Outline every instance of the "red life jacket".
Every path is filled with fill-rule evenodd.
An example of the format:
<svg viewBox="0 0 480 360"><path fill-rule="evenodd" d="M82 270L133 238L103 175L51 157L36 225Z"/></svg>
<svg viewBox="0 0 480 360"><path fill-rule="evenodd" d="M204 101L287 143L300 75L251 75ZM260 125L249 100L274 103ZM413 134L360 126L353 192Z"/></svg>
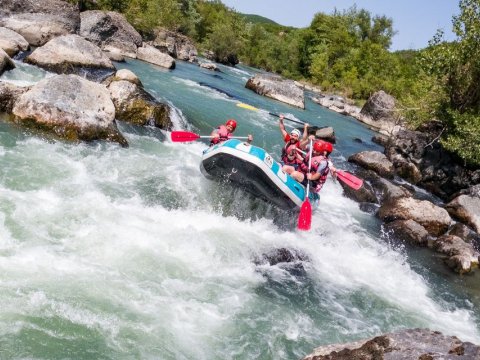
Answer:
<svg viewBox="0 0 480 360"><path fill-rule="evenodd" d="M298 140L294 142L290 142L290 138L287 133L288 139L288 141L286 136L285 141L286 139L285 145L282 149L281 160L283 163L288 165L291 164L296 163L298 162L294 161L292 163L292 160L288 159L288 156L287 151L290 146L294 145L299 148L300 144L300 141Z"/></svg>
<svg viewBox="0 0 480 360"><path fill-rule="evenodd" d="M228 132L228 130L225 125L220 125L217 129L217 134L220 136L217 138L212 138L210 142L210 145L214 145L227 140L231 138L232 137L232 133Z"/></svg>
<svg viewBox="0 0 480 360"><path fill-rule="evenodd" d="M312 180L311 182L312 192L318 193L321 189L326 181L327 177L329 173L329 167L327 162L327 166L320 173L320 178L316 180ZM310 172L312 174L317 173L319 167L322 161L328 161L328 157L321 155L312 157ZM305 175L308 173L308 154L300 169ZM304 181L306 184L306 175Z"/></svg>

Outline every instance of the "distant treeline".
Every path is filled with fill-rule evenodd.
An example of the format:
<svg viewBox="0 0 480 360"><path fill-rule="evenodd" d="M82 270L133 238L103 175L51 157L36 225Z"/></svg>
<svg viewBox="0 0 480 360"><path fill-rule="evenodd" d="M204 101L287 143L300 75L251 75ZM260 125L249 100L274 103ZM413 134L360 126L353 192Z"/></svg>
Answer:
<svg viewBox="0 0 480 360"><path fill-rule="evenodd" d="M117 11L125 14L130 23L146 38L153 36L153 30L157 27L163 27L185 34L193 39L200 50L212 50L217 58L237 58L245 64L280 74L288 78L305 81L320 86L324 91L339 93L360 103L380 89L392 95L398 100L399 116L405 117L413 128L433 119L440 121L444 129L441 138L443 145L457 154L469 165L477 167L480 161L480 0L459 0L459 15L452 18L452 27L458 39L448 43L443 40L443 34L439 31L426 48L420 51L410 50L390 52L391 39L395 35L393 20L384 16L372 15L369 11L353 7L345 11L335 11L330 14L316 13L309 27L300 29L282 26L270 20L257 16L240 14L224 5L220 0L97 0L93 2L86 0L71 0L84 9L100 9Z"/></svg>

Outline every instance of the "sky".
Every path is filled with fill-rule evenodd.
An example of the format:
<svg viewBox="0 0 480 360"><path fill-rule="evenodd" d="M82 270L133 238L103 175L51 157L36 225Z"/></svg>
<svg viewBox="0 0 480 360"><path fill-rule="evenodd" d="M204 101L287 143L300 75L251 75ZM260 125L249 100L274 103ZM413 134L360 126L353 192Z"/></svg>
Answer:
<svg viewBox="0 0 480 360"><path fill-rule="evenodd" d="M439 28L444 30L446 40L452 40L456 38L452 31L452 17L459 13L458 0L220 0L227 6L232 8L241 13L262 15L282 25L298 27L308 27L316 12L331 14L334 9L345 10L356 4L357 9L366 9L373 15L384 15L393 19L393 27L397 33L392 39L391 51L399 50L418 49L426 47Z"/></svg>

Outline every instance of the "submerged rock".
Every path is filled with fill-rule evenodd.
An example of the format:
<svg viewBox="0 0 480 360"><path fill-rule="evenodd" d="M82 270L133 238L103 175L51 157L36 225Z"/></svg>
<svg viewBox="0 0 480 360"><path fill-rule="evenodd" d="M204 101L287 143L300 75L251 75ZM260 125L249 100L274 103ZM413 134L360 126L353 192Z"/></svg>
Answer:
<svg viewBox="0 0 480 360"><path fill-rule="evenodd" d="M433 331L428 329L409 329L349 343L326 345L315 349L313 353L302 359L305 360L348 360L413 359L425 360L442 359L480 359L480 347L469 342L464 342L454 336L447 336L437 331Z"/></svg>
<svg viewBox="0 0 480 360"><path fill-rule="evenodd" d="M76 75L58 75L53 77L43 79L21 96L15 104L13 111L16 122L28 127L46 131L66 140L82 140L86 141L103 140L117 142L124 146L128 145L126 140L118 130L115 121L115 110L108 91L105 86L87 80Z"/></svg>

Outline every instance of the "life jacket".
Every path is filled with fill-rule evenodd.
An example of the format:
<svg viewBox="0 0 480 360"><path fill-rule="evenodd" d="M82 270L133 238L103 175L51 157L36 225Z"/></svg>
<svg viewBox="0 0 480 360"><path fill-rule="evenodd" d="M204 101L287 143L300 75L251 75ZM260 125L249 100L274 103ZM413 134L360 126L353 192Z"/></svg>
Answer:
<svg viewBox="0 0 480 360"><path fill-rule="evenodd" d="M285 144L283 148L282 147L281 161L285 164L289 165L298 162L294 161L292 163L292 160L288 159L288 153L287 151L289 147L293 145L297 147L299 147L300 143L300 141L290 142L290 140L287 140Z"/></svg>
<svg viewBox="0 0 480 360"><path fill-rule="evenodd" d="M327 166L320 173L320 178L316 180L311 180L310 184L313 192L318 193L322 189L323 185L326 181L330 169L327 162ZM314 174L317 173L319 167L322 161L328 161L328 157L321 155L312 157L310 173ZM307 155L300 169L305 175L308 173L308 155ZM307 182L306 176L303 182L305 186Z"/></svg>
<svg viewBox="0 0 480 360"><path fill-rule="evenodd" d="M231 138L233 136L232 135L228 130L225 125L220 125L217 129L217 134L220 136L217 138L212 138L210 142L210 146L214 145L227 140Z"/></svg>

